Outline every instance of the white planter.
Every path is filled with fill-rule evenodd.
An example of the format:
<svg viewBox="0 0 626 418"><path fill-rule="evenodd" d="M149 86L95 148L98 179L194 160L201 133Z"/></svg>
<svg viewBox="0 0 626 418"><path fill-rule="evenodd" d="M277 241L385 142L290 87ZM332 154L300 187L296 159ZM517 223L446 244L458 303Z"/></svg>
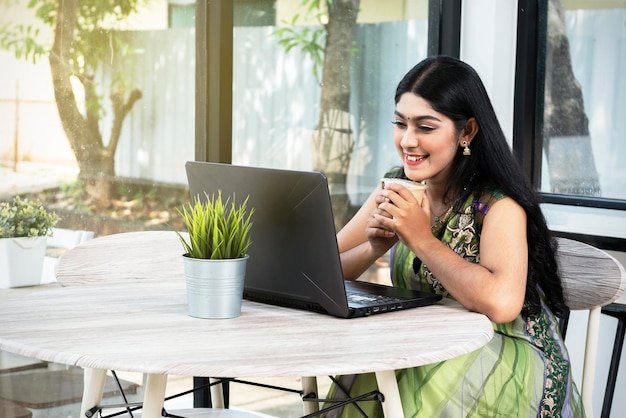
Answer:
<svg viewBox="0 0 626 418"><path fill-rule="evenodd" d="M197 259L183 256L186 283L188 306L188 314L193 317L204 318L231 318L239 316L241 312L246 266L249 257L247 254L244 258L219 260Z"/></svg>
<svg viewBox="0 0 626 418"><path fill-rule="evenodd" d="M8 238L0 239L0 288L11 288L37 285L41 284L42 271L46 248L47 236L34 237Z"/></svg>

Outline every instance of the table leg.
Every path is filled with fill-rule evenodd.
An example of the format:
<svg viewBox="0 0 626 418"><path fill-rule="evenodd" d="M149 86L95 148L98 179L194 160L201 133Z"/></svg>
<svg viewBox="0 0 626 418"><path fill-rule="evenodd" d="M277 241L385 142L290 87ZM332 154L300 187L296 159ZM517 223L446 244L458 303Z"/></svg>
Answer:
<svg viewBox="0 0 626 418"><path fill-rule="evenodd" d="M220 409L225 407L225 403L223 391L223 386L220 382L220 384L216 384L210 387L211 398L212 402L212 407L215 408L220 408ZM214 383L220 380L215 378L210 378L210 383Z"/></svg>
<svg viewBox="0 0 626 418"><path fill-rule="evenodd" d="M96 414L87 415L88 411L95 406L100 405L102 398L106 376L107 370L103 369L83 368L84 378L84 385L80 416L81 417L91 416Z"/></svg>
<svg viewBox="0 0 626 418"><path fill-rule="evenodd" d="M165 393L167 380L167 375L155 374L148 374L146 380L142 413L142 418L160 418L162 415L162 411L164 404Z"/></svg>
<svg viewBox="0 0 626 418"><path fill-rule="evenodd" d="M314 393L316 398L319 398L317 382L317 378L315 377L302 377L302 387L304 396L310 393ZM317 402L307 401L303 401L303 409L304 415L308 415L319 411L319 405Z"/></svg>
<svg viewBox="0 0 626 418"><path fill-rule="evenodd" d="M391 370L386 371L380 371L375 373L379 390L384 396L384 402L382 402L383 413L384 417L392 418L397 417L403 417L403 412L395 371Z"/></svg>

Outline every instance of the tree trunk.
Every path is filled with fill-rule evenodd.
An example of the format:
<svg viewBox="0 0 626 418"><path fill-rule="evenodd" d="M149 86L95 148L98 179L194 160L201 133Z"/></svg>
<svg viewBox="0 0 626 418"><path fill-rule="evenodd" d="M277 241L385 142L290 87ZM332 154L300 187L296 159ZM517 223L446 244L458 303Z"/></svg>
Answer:
<svg viewBox="0 0 626 418"><path fill-rule="evenodd" d="M132 90L126 102L123 88L112 88L111 99L113 106L113 124L108 145L104 145L99 128L100 119L98 106L86 105L86 116L81 115L70 80L72 75L76 76L83 85L85 93L84 102L88 104L98 103L98 99L93 76L85 73L73 74L71 70L72 50L78 10L77 0L65 0L59 2L53 44L49 59L56 102L61 122L79 166L79 178L83 183L87 193L96 207L105 207L109 205L113 194L113 184L115 177L115 154L121 133L123 122L137 100L142 97L142 93L137 89ZM91 55L84 54L84 68L96 68L98 64Z"/></svg>
<svg viewBox="0 0 626 418"><path fill-rule="evenodd" d="M584 110L584 103L581 88L575 77L572 69L569 42L566 31L564 11L561 0L550 0L548 8L548 37L546 49L546 68L550 70L546 73L545 94L544 147L548 162L548 168L552 192L561 194L582 195L601 195L599 177L595 165L588 126L588 120Z"/></svg>
<svg viewBox="0 0 626 418"><path fill-rule="evenodd" d="M354 144L354 138L350 120L350 62L360 0L334 0L328 3L329 20L326 26L327 33L324 54L322 86L319 121L313 136L313 166L315 170L324 172L328 178L337 231L349 220L349 200L346 186L347 174Z"/></svg>
<svg viewBox="0 0 626 418"><path fill-rule="evenodd" d="M70 61L70 57L77 15L77 0L64 0L59 3L53 45L49 58L51 69L54 92L57 106L61 122L76 158L80 170L79 177L84 183L86 192L93 198L95 206L104 206L109 203L111 188L110 182L115 177L113 156L103 148L100 134L96 129L97 124L88 124L87 119L79 111L70 78L72 75ZM90 90L88 86L85 91L89 94Z"/></svg>

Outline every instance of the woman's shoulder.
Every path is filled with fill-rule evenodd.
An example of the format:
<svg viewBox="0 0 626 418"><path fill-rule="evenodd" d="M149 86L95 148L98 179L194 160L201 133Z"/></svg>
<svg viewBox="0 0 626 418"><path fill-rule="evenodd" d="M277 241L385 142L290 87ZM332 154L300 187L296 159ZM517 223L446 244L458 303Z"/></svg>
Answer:
<svg viewBox="0 0 626 418"><path fill-rule="evenodd" d="M496 187L491 185L484 185L483 187L479 188L478 192L474 194L472 202L472 208L478 212L485 215L494 204L503 199L507 197L507 195L503 191Z"/></svg>

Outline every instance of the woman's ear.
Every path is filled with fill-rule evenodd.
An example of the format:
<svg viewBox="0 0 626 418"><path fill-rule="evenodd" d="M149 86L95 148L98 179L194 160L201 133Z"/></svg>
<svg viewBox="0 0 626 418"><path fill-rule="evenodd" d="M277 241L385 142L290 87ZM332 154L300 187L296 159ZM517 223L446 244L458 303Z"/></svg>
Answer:
<svg viewBox="0 0 626 418"><path fill-rule="evenodd" d="M469 145L479 130L478 122L473 117L467 120L465 127L462 130L461 134L459 138L459 144L464 144Z"/></svg>

